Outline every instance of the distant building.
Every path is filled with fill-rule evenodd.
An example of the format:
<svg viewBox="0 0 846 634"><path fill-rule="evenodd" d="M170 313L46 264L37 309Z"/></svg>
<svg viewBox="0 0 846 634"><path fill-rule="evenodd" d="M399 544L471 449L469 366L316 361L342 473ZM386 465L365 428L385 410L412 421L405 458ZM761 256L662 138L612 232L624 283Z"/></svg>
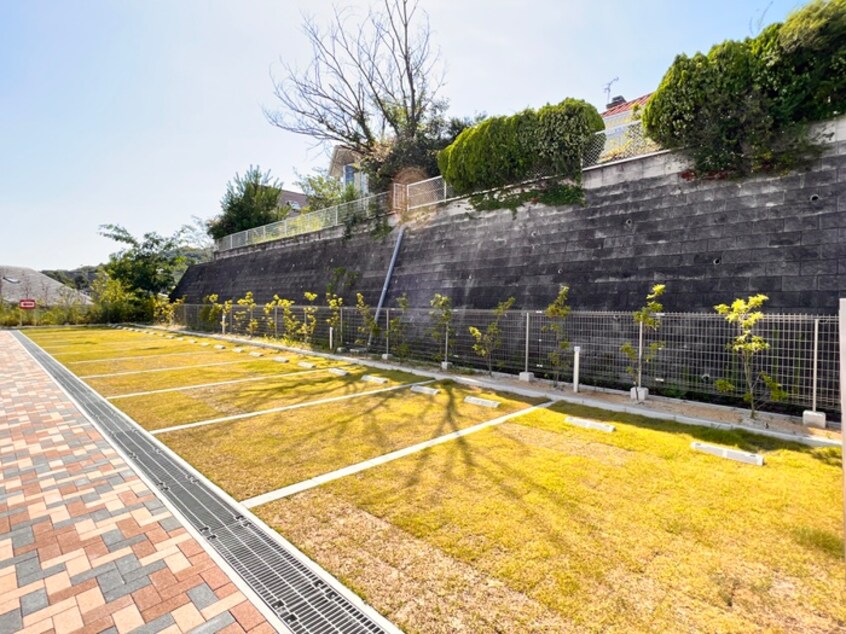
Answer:
<svg viewBox="0 0 846 634"><path fill-rule="evenodd" d="M352 184L360 194L365 195L369 193L367 174L362 171L360 165L362 155L354 150L339 145L334 147L328 172L328 175L339 180L346 186Z"/></svg>
<svg viewBox="0 0 846 634"><path fill-rule="evenodd" d="M31 268L0 265L0 298L6 304L16 304L22 299L34 299L38 306L48 306L65 305L75 303L83 305L93 304L88 296L53 279Z"/></svg>
<svg viewBox="0 0 846 634"><path fill-rule="evenodd" d="M630 101L626 101L623 96L615 96L607 106L605 111L600 115L605 123L606 130L613 129L631 123L634 119L634 115L637 110L643 108L653 93L649 93Z"/></svg>
<svg viewBox="0 0 846 634"><path fill-rule="evenodd" d="M278 198L278 205L281 209L287 207L291 210L298 213L307 205L307 197L304 193L281 189Z"/></svg>

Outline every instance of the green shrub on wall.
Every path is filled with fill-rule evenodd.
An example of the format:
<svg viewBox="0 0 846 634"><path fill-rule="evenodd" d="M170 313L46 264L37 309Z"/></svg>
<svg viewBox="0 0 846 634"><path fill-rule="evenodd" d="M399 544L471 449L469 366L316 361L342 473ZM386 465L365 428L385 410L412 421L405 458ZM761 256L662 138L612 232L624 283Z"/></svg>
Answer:
<svg viewBox="0 0 846 634"><path fill-rule="evenodd" d="M579 180L582 157L594 134L605 126L594 106L580 100L568 99L559 104L546 106L537 111L529 109L511 116L493 117L463 131L454 142L439 154L438 161L442 175L460 194L503 186L538 177L555 175Z"/></svg>
<svg viewBox="0 0 846 634"><path fill-rule="evenodd" d="M784 24L771 25L755 38L718 44L706 54L679 55L665 75L659 87L645 107L643 121L649 136L666 148L684 148L691 154L698 172L723 172L741 176L760 171L769 171L794 167L813 154L813 146L807 137L805 124L840 114L846 110L846 0L817 0L791 15Z"/></svg>

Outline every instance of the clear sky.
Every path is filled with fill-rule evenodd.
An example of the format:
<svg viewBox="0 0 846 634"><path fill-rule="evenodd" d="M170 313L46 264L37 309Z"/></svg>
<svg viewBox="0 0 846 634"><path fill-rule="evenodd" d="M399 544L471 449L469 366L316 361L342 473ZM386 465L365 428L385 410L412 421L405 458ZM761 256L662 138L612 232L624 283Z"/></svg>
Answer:
<svg viewBox="0 0 846 634"><path fill-rule="evenodd" d="M290 185L299 171L327 166L327 152L310 141L267 124L261 108L275 105L269 73L283 61L304 66L310 55L300 28L304 12L323 22L334 3L311 0L0 0L0 264L63 269L103 262L116 245L96 233L100 223L121 223L136 235L150 230L170 234L194 215L215 216L227 180L256 163ZM612 92L630 99L653 90L678 52L694 53L727 38L744 38L766 10L765 23L780 21L801 3L794 0L593 0L422 0L447 69L443 93L450 101L452 115L504 114L573 96L590 101L602 110L605 83L618 76ZM363 12L368 3L344 1Z"/></svg>

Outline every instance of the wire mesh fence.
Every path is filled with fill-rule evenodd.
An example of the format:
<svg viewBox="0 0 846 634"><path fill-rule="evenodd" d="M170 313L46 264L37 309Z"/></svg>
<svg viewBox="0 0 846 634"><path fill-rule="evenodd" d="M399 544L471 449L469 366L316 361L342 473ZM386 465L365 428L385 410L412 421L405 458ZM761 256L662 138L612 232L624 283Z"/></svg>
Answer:
<svg viewBox="0 0 846 634"><path fill-rule="evenodd" d="M632 158L657 152L662 149L658 144L647 136L640 120L635 120L622 125L597 132L594 137L592 142L585 151L583 159L583 168L599 165L615 161Z"/></svg>
<svg viewBox="0 0 846 634"><path fill-rule="evenodd" d="M225 236L215 242L214 251L221 252L280 239L319 231L325 229L374 218L389 213L388 193L381 193L323 209L298 215L276 222Z"/></svg>
<svg viewBox="0 0 846 634"><path fill-rule="evenodd" d="M434 313L427 309L383 309L380 313L349 308L333 310L324 306L295 306L290 309L236 306L225 313L213 304L178 306L174 322L188 329L280 339L291 345L389 355L401 361L450 362L456 366L509 373L532 372L538 377L573 382L573 349L580 347L580 383L599 387L628 388L634 384L634 363L620 350L627 341L637 350L639 344L638 327L628 312L573 311L565 320L553 320L540 311L512 311L501 317L489 356L484 354L469 330L472 325L484 333L497 318L493 310L454 310L448 325L438 325ZM738 330L719 315L702 313L666 313L660 317L660 330L644 332L643 348L660 341L663 347L643 369L643 385L654 392L673 397L743 404L744 380L740 360L727 346ZM755 373L764 372L780 384L786 395L777 403L769 402L770 408L793 410L812 408L839 413L839 375L838 328L836 316L767 315L755 329L771 346L754 357ZM728 393L718 389L721 379L737 387Z"/></svg>

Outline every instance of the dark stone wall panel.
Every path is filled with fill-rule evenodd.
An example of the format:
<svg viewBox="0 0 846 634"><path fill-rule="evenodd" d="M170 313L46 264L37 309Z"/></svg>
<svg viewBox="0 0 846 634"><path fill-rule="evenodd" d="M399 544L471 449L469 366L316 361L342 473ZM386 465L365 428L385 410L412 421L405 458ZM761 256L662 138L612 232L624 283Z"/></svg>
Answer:
<svg viewBox="0 0 846 634"><path fill-rule="evenodd" d="M520 308L543 309L555 296L560 283L571 285L571 304L578 309L630 310L639 306L652 283L667 283L665 306L668 311L711 311L713 305L758 292L769 294L768 311L835 313L839 296L846 295L846 145L840 141L809 171L784 176L731 181L688 182L681 178L669 154L613 166L586 175L586 206L528 207L518 211L476 212L460 202L408 222L391 285L389 303L405 292L414 306L427 306L434 292L451 296L455 305L489 309L512 294ZM282 242L190 268L174 294L195 302L216 291L222 298L239 297L251 289L259 302L268 301L274 293L299 300L305 290L323 293L339 267L357 276L345 297L353 302L355 290L364 292L370 304L376 304L397 235L396 229L381 242L362 234L345 241L336 234Z"/></svg>

